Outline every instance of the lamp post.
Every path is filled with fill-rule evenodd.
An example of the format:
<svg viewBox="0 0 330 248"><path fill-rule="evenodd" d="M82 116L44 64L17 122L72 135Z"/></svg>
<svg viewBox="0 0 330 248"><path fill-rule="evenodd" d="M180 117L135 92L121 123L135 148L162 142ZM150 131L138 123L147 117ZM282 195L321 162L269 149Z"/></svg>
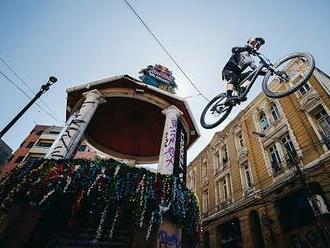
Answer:
<svg viewBox="0 0 330 248"><path fill-rule="evenodd" d="M39 91L30 101L14 118L1 130L0 135L0 140L6 132L14 125L17 121L31 106L41 95L47 91L48 91L49 87L54 84L57 80L58 79L53 76L50 76L47 82L48 83L43 84L40 89Z"/></svg>
<svg viewBox="0 0 330 248"><path fill-rule="evenodd" d="M316 224L317 228L318 229L325 244L330 244L330 236L325 222L318 206L317 201L314 196L303 174L299 165L296 154L293 154L291 150L287 148L288 156L291 158L296 169L296 172L299 177L300 180L306 190L306 192L316 220ZM265 134L260 132L254 131L252 131L252 134L254 134L261 138L272 140L276 142L277 142L277 140L273 138L269 137Z"/></svg>

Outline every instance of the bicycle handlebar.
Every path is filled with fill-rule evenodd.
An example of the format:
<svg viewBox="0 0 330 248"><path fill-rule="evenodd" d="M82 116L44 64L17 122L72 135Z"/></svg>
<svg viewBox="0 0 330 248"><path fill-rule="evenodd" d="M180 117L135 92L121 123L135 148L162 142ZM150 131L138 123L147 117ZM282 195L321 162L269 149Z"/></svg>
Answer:
<svg viewBox="0 0 330 248"><path fill-rule="evenodd" d="M258 57L261 61L268 62L266 63L271 65L271 63L269 59L267 58L262 54L256 51L255 50L252 54L255 56L259 56Z"/></svg>

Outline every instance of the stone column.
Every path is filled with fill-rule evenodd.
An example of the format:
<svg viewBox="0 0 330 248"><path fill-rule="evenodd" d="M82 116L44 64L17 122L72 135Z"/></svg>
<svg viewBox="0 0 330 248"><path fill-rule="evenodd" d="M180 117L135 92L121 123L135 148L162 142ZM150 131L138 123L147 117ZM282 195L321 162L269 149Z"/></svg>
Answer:
<svg viewBox="0 0 330 248"><path fill-rule="evenodd" d="M105 100L99 91L95 89L87 92L83 93L85 99L81 106L72 114L61 131L59 135L51 147L49 151L46 156L46 158L51 159L64 159L73 157L77 147L78 146L87 126L88 125L98 106L100 104L105 102Z"/></svg>
<svg viewBox="0 0 330 248"><path fill-rule="evenodd" d="M178 120L182 113L178 108L173 105L161 112L166 115L165 124L164 128L163 133L161 148L159 158L159 163L157 171L163 174L173 174L174 163L175 155L175 150Z"/></svg>

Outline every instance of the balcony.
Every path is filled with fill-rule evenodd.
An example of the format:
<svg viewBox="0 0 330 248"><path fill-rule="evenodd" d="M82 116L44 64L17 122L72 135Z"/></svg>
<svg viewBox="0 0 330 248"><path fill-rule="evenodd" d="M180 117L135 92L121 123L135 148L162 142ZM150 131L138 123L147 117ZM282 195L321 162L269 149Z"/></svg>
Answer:
<svg viewBox="0 0 330 248"><path fill-rule="evenodd" d="M274 177L275 176L279 175L282 171L282 167L281 164L283 163L279 162L272 161L271 164L272 169L273 173Z"/></svg>
<svg viewBox="0 0 330 248"><path fill-rule="evenodd" d="M228 199L220 201L218 205L217 204L218 210L219 211L220 211L226 208L230 205L231 205L232 201L232 198L228 198Z"/></svg>
<svg viewBox="0 0 330 248"><path fill-rule="evenodd" d="M316 106L322 103L321 102L320 94L314 90L311 90L307 92L307 93L300 97L299 101L300 109L306 112L308 112Z"/></svg>
<svg viewBox="0 0 330 248"><path fill-rule="evenodd" d="M243 193L245 197L246 197L252 194L252 192L253 194L255 190L254 185L249 186L251 187L243 187Z"/></svg>
<svg viewBox="0 0 330 248"><path fill-rule="evenodd" d="M295 153L291 155L286 155L285 157L285 161L286 167L290 169L295 168L297 163L299 163L298 159L298 155Z"/></svg>
<svg viewBox="0 0 330 248"><path fill-rule="evenodd" d="M248 156L248 152L246 148L244 147L242 147L238 150L237 155L237 160L239 164L241 164L245 162L246 160L247 162Z"/></svg>

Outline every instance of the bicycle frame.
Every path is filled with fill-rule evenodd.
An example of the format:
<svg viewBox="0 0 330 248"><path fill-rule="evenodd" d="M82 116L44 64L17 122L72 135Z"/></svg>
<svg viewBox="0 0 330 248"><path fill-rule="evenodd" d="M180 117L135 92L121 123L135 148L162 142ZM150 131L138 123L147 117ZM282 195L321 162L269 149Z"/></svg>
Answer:
<svg viewBox="0 0 330 248"><path fill-rule="evenodd" d="M275 70L270 62L269 63L264 59L260 53L256 52L255 51L255 55L260 59L260 65L248 75L245 79L240 82L239 82L238 86L236 86L237 89L247 81L251 78L250 83L243 94L239 94L242 93L238 90L239 95L237 99L238 103L242 101L246 96L250 90L253 85L259 74L259 72L261 72L263 68L267 68L267 70L269 70L273 72L275 72Z"/></svg>

